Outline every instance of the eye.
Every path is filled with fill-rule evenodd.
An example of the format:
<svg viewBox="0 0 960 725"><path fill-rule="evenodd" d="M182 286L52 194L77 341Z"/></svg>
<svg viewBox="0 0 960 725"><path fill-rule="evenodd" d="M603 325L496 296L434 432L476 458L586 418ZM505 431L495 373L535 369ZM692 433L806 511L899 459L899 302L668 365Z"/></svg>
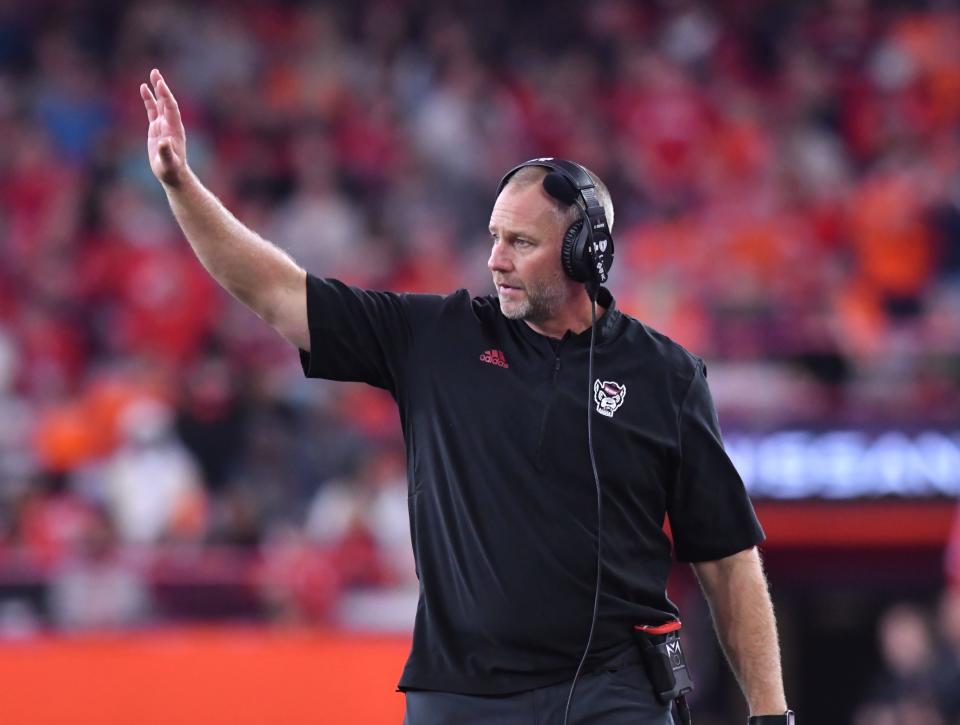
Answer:
<svg viewBox="0 0 960 725"><path fill-rule="evenodd" d="M515 242L515 246L522 248L528 248L533 246L532 242L526 239L522 238L518 238Z"/></svg>

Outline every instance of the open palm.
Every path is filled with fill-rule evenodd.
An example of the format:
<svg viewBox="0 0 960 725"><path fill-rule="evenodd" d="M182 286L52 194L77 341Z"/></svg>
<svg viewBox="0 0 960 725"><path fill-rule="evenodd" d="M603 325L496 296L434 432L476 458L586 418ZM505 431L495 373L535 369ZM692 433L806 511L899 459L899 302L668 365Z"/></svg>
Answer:
<svg viewBox="0 0 960 725"><path fill-rule="evenodd" d="M141 84L140 91L147 113L149 123L147 139L147 148L150 165L154 174L162 183L174 186L181 181L186 170L186 144L185 133L177 102L158 69L152 69L150 76L153 89L145 83Z"/></svg>

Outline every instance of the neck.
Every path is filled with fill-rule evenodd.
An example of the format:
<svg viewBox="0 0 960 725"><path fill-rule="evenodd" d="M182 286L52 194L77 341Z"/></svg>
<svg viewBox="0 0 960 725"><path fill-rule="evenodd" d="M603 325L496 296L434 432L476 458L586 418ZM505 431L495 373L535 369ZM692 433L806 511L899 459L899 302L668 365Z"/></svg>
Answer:
<svg viewBox="0 0 960 725"><path fill-rule="evenodd" d="M580 294L574 295L564 307L555 315L549 319L535 322L528 320L523 321L533 330L543 336L560 339L569 331L577 335L591 327L591 301L585 289L581 287ZM598 303L596 316L598 320L606 312L606 308Z"/></svg>

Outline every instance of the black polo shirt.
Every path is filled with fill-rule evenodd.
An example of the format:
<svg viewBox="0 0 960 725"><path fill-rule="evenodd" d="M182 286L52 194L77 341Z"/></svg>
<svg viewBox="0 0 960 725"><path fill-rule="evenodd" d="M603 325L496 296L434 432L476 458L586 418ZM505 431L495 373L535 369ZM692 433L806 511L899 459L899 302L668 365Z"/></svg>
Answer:
<svg viewBox="0 0 960 725"><path fill-rule="evenodd" d="M496 297L471 297L464 289L448 296L371 292L308 276L306 297L312 353L300 352L307 376L364 382L388 390L397 401L407 450L411 535L420 587L412 650L399 687L479 694L510 693L560 682L573 676L584 646L592 612L597 536L595 489L587 446L586 406L589 393L595 453L603 495L603 577L598 624L587 670L631 647L631 626L641 623L659 624L677 613L665 592L672 548L662 526L669 513L676 557L689 562L719 559L758 544L764 537L738 474L725 453L702 362L669 339L617 310L606 289L599 300L608 309L598 322L593 381L586 381L590 330L552 342L523 323L503 317Z"/></svg>

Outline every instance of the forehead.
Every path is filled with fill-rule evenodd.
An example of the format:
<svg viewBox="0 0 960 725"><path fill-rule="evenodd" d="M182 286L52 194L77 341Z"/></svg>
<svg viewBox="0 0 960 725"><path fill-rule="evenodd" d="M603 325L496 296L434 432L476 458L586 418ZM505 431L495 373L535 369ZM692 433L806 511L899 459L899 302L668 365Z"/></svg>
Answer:
<svg viewBox="0 0 960 725"><path fill-rule="evenodd" d="M553 201L543 189L540 183L525 185L508 185L497 198L490 217L490 228L500 231L507 231L518 233L525 231L538 233L542 235L552 235L561 225L560 216Z"/></svg>

